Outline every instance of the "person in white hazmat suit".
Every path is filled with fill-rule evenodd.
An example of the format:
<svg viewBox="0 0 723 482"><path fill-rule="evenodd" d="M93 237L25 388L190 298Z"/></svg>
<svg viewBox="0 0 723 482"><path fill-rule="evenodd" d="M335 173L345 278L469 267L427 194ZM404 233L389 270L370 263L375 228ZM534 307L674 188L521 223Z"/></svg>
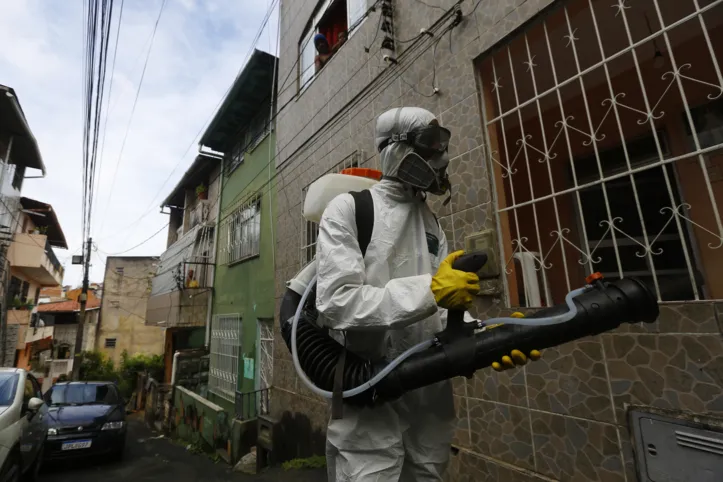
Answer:
<svg viewBox="0 0 723 482"><path fill-rule="evenodd" d="M374 207L374 224L366 255L362 256L357 237L354 198L349 194L340 195L330 202L321 219L317 243L318 272L316 300L320 323L331 329L343 331L347 349L373 361L391 360L410 347L433 336L444 328L447 308L465 309L479 289L478 276L452 269L451 264L462 252L449 254L446 236L425 201L426 193L441 195L450 190L447 176L449 131L441 127L432 113L422 108L404 107L387 111L378 118L376 128L376 146L381 156L382 180L370 189ZM397 400L369 407L344 405L342 418L330 421L327 431L328 481L380 482L403 481L441 481L449 459L455 415L451 382L445 381L406 393ZM498 370L526 363L526 356L517 351L492 366Z"/></svg>

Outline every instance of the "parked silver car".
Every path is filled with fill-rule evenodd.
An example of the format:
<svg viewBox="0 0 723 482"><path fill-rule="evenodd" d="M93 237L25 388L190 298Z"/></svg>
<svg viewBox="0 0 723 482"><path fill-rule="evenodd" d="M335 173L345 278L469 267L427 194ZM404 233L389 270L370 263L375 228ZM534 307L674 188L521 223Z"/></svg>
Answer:
<svg viewBox="0 0 723 482"><path fill-rule="evenodd" d="M0 368L0 482L18 481L22 475L32 480L36 478L42 463L44 446L47 435L47 427L48 409L43 399L40 385L33 375L23 369L11 368Z"/></svg>

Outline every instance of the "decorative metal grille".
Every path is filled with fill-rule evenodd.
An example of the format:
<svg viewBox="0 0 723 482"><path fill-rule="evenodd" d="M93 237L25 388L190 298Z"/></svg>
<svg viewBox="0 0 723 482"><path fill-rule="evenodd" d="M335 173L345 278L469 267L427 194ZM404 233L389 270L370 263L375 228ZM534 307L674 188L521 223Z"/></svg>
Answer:
<svg viewBox="0 0 723 482"><path fill-rule="evenodd" d="M303 219L303 210L304 202L308 188L313 182L327 174L334 173L340 173L342 170L359 166L362 153L359 151L355 151L345 158L302 189L302 201L301 206L302 210L301 255L301 266L304 266L313 260L316 254L316 244L319 227L317 223Z"/></svg>
<svg viewBox="0 0 723 482"><path fill-rule="evenodd" d="M273 346L274 342L273 319L258 319L259 346L259 390L267 389L272 386L273 366ZM269 404L270 392L268 396L261 399L261 408L264 413L268 413L269 409Z"/></svg>
<svg viewBox="0 0 723 482"><path fill-rule="evenodd" d="M535 306L556 304L590 272L599 271L610 277L640 276L662 302L723 298L723 285L716 274L722 262L723 226L719 210L723 191L723 81L719 60L723 29L723 7L721 0L569 0L483 60L481 65L487 146L495 187L502 258L507 275L504 279L511 304Z"/></svg>
<svg viewBox="0 0 723 482"><path fill-rule="evenodd" d="M222 221L220 234L223 246L220 250L220 263L225 264L235 263L244 259L259 255L260 249L261 197L254 197L228 216Z"/></svg>
<svg viewBox="0 0 723 482"><path fill-rule="evenodd" d="M241 349L241 319L239 314L214 315L212 322L210 346L209 391L229 401L234 402L237 385L238 363L239 354Z"/></svg>

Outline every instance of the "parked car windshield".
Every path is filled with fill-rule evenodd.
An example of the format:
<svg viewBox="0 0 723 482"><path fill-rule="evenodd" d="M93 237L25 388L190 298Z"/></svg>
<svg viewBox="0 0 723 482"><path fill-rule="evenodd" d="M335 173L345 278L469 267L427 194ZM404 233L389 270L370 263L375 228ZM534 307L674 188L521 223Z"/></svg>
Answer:
<svg viewBox="0 0 723 482"><path fill-rule="evenodd" d="M46 401L52 406L74 405L97 404L114 404L119 403L118 397L116 391L111 385L103 384L72 384L68 385L57 385L52 387L46 394Z"/></svg>
<svg viewBox="0 0 723 482"><path fill-rule="evenodd" d="M17 373L3 372L0 375L0 406L9 406L13 403L16 393L17 385L19 377Z"/></svg>

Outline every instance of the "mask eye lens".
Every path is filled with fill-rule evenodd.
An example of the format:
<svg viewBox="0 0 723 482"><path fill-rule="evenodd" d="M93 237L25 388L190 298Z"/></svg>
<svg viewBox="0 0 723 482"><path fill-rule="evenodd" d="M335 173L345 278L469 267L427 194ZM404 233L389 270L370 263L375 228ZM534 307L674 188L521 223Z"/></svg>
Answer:
<svg viewBox="0 0 723 482"><path fill-rule="evenodd" d="M416 138L416 145L420 148L439 153L442 153L446 151L450 137L449 131L438 126L429 126L420 130Z"/></svg>

